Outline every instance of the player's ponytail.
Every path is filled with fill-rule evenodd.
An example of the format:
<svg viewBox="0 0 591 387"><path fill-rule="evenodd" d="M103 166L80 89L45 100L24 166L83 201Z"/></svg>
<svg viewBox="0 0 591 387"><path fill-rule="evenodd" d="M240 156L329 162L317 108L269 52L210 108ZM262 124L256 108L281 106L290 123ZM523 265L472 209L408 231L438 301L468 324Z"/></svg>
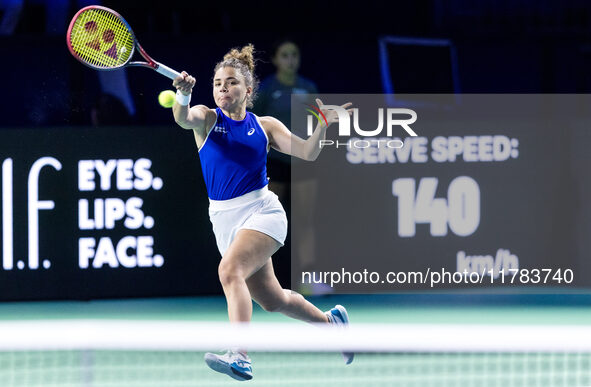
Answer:
<svg viewBox="0 0 591 387"><path fill-rule="evenodd" d="M254 52L255 50L253 44L248 44L241 49L233 48L223 57L224 61L235 59L241 62L246 65L250 72L254 73L255 66L254 57Z"/></svg>

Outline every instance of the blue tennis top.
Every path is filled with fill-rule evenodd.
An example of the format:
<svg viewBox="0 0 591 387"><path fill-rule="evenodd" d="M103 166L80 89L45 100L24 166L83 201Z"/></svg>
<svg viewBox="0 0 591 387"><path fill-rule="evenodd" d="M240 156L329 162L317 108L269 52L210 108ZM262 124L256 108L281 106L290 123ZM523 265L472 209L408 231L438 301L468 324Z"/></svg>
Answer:
<svg viewBox="0 0 591 387"><path fill-rule="evenodd" d="M266 168L268 139L256 116L252 113L246 111L246 117L240 121L233 120L224 114L218 106L216 110L217 118L214 126L210 131L199 151L200 160L209 198L215 200L226 200L234 198L264 187L268 184L267 172Z"/></svg>

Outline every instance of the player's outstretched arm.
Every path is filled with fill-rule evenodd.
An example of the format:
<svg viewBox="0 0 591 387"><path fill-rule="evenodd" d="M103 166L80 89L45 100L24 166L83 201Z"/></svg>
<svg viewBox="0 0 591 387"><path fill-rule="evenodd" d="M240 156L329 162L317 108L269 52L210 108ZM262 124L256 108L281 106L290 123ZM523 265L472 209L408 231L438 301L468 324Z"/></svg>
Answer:
<svg viewBox="0 0 591 387"><path fill-rule="evenodd" d="M318 123L312 135L306 141L291 132L285 125L278 120L272 117L261 117L261 121L269 135L270 143L273 148L283 153L309 161L315 161L321 150L320 141L325 139L327 128L333 123L338 122L338 116L335 111L323 109L324 105L320 99L315 100L326 118L326 122L322 121ZM352 103L347 103L341 106L351 114L351 109Z"/></svg>
<svg viewBox="0 0 591 387"><path fill-rule="evenodd" d="M173 80L173 86L177 89L177 97L172 108L174 117L178 125L185 129L205 130L205 123L206 117L210 109L203 105L190 106L190 98L192 90L195 85L196 81L194 77L190 76L187 72L183 71L180 76ZM179 92L182 96L178 96Z"/></svg>

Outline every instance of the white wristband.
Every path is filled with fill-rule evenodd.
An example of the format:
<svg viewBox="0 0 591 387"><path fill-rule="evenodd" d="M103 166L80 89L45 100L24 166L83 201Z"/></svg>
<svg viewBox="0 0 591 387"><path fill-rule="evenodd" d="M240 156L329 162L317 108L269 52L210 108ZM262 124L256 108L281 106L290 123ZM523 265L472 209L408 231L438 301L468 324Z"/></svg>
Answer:
<svg viewBox="0 0 591 387"><path fill-rule="evenodd" d="M179 105L185 106L189 105L191 98L191 94L187 95L182 94L180 90L177 90L176 95L176 100Z"/></svg>

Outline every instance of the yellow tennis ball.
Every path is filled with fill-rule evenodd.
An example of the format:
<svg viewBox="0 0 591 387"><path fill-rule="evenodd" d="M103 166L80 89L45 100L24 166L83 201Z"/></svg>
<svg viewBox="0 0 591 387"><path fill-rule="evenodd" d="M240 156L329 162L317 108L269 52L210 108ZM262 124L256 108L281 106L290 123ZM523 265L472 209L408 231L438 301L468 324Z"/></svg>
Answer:
<svg viewBox="0 0 591 387"><path fill-rule="evenodd" d="M171 90L164 90L159 94L158 99L159 102L162 107L166 108L170 108L173 106L175 99L175 92Z"/></svg>

